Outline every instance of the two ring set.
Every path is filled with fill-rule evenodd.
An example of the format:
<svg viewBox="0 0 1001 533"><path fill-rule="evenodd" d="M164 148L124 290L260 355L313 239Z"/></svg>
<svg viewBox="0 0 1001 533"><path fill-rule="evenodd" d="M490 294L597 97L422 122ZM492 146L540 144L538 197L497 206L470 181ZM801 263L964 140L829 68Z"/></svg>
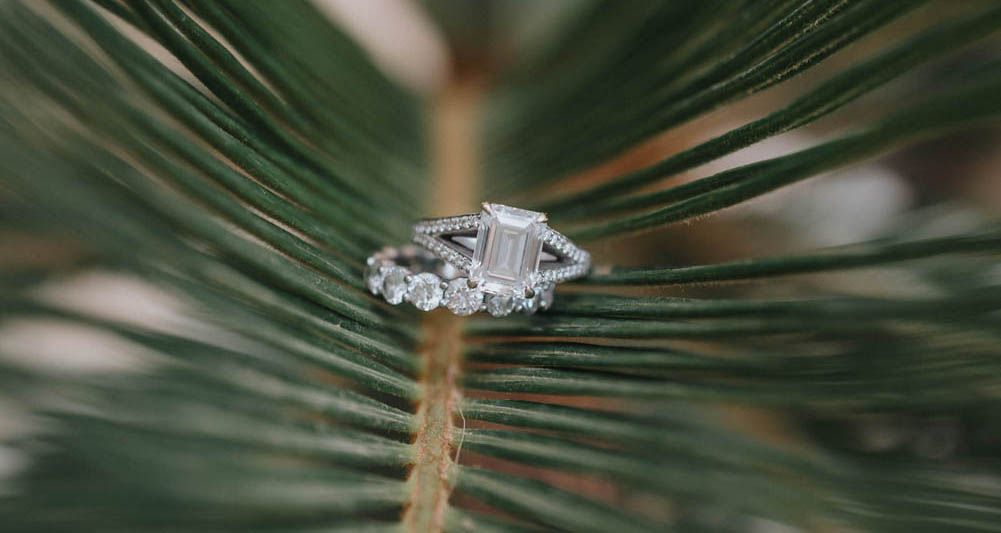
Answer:
<svg viewBox="0 0 1001 533"><path fill-rule="evenodd" d="M590 255L561 234L548 226L545 214L493 203L484 203L481 213L418 221L413 228L413 245L385 248L368 258L364 280L369 290L394 305L407 301L426 312L443 305L456 314L465 316L485 310L494 316L504 316L516 311L531 314L552 304L555 284L585 276L589 270Z"/></svg>

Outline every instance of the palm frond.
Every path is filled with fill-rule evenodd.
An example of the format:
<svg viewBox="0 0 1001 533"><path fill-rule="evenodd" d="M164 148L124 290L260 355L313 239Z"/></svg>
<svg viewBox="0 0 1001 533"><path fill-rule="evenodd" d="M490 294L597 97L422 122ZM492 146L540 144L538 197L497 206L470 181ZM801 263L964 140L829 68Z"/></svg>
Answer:
<svg viewBox="0 0 1001 533"><path fill-rule="evenodd" d="M955 204L964 222L940 221L933 209L920 210L862 242L730 260L683 254L665 238L667 225L704 217L826 172L960 132L988 131L1001 113L1001 78L994 57L1001 10L992 3L850 0L587 2L569 4L528 43L473 43L470 28L514 30L549 7L501 1L482 3L428 2L465 70L435 101L398 85L312 3L172 0L10 1L0 4L0 233L6 241L0 263L0 414L14 429L0 428L0 514L5 531L760 531L778 523L806 530L927 531L996 529L1001 496L996 487L1001 232L991 210ZM479 179L473 194L549 210L554 224L594 246L598 266L592 275L560 291L552 310L528 317L458 319L391 306L372 297L361 282L365 256L382 246L406 241L411 221L434 208L424 200L445 193L442 165L428 154L457 150L432 125L457 92L479 103L460 118L477 123ZM809 147L717 172L703 166L764 140L833 119L843 120ZM694 136L675 149L658 149L656 138L751 97L786 91L716 132ZM617 244L625 236L645 257L624 257ZM966 73L942 75L945 60L961 63ZM629 158L644 143L654 156ZM596 179L580 172L610 164Z"/></svg>

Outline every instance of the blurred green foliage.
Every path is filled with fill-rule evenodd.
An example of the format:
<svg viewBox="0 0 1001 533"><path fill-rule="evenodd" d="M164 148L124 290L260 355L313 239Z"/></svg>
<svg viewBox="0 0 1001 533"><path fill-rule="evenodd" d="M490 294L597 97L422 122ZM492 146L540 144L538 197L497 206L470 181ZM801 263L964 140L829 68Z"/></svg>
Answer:
<svg viewBox="0 0 1001 533"><path fill-rule="evenodd" d="M403 510L421 498L407 472L416 459L419 406L441 398L425 396L419 314L371 298L360 283L363 260L376 247L406 240L430 186L428 101L384 77L360 47L306 2L102 0L0 3L0 234L8 239L0 278L0 332L29 323L61 324L122 341L142 354L144 363L116 372L76 372L10 357L0 358L0 407L30 417L30 429L3 435L3 450L25 464L0 484L0 522L4 531L400 531ZM778 522L809 530L909 531L996 530L999 520L1001 297L997 266L1001 233L989 214L953 232L918 232L930 213L877 240L844 247L710 264L607 267L559 294L553 311L526 318L467 321L455 432L440 436L462 459L446 465L451 496L440 525L446 531L755 531ZM798 181L899 147L998 119L1001 75L996 63L917 92L900 78L993 37L1001 26L1001 7L973 1L951 10L916 0L570 2L530 54L473 53L474 28L487 27L491 9L532 18L531 3L429 2L465 69L487 68L492 82L482 102L482 192L495 202L532 196L576 237L594 243L707 215ZM646 166L582 187L567 187L570 177L670 128L794 78L837 52L911 15L927 22L914 32L893 31L856 52L864 57L760 118ZM810 148L665 188L663 181L769 137L811 124L887 84L902 92L895 107ZM145 282L178 306L163 321L113 315L72 304L52 291L91 273ZM752 280L684 298L668 296L671 286ZM803 275L834 273L867 290L850 291ZM874 269L907 289L884 291ZM25 350L41 352L50 339L36 337ZM760 296L761 285L787 297Z"/></svg>

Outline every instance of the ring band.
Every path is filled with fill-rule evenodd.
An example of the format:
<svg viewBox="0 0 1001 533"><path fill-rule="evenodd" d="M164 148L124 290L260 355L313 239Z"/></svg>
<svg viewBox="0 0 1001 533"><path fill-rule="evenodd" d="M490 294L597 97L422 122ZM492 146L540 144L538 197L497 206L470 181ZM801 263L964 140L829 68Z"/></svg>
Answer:
<svg viewBox="0 0 1001 533"><path fill-rule="evenodd" d="M413 245L406 245L398 248L388 246L368 258L365 274L365 284L373 295L381 295L391 304L396 305L406 300L425 312L443 305L457 315L467 316L482 310L490 312L493 316L503 316L515 311L530 314L540 309L546 309L552 304L554 284L544 285L530 297L513 297L487 294L461 274L455 267L423 249Z"/></svg>
<svg viewBox="0 0 1001 533"><path fill-rule="evenodd" d="M503 316L515 311L530 313L551 306L555 284L585 276L590 269L590 254L550 227L545 214L493 203L484 203L481 213L422 220L413 225L413 242L420 247L386 248L369 258L365 276L366 285L373 294L380 294L390 303L396 305L405 300L426 311L444 305L458 315L468 315L484 310L495 316Z"/></svg>
<svg viewBox="0 0 1001 533"><path fill-rule="evenodd" d="M484 283L486 292L516 296L543 283L557 283L583 277L589 271L590 255L561 234L548 226L546 214L507 206L484 202L482 213L423 220L414 225L413 241L441 259L451 264L476 283Z"/></svg>

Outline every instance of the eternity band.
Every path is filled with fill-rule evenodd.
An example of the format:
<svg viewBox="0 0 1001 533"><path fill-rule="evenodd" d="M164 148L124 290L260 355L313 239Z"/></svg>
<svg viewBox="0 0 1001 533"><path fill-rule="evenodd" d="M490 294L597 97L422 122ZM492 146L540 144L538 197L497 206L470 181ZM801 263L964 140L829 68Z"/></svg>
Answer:
<svg viewBox="0 0 1001 533"><path fill-rule="evenodd" d="M546 214L493 203L483 203L481 213L422 220L413 225L413 242L420 247L387 248L369 258L365 282L372 294L380 294L393 305L408 300L423 311L444 305L458 315L469 315L484 309L494 316L503 316L515 311L529 313L548 308L552 301L555 284L585 276L589 270L591 255L548 226Z"/></svg>
<svg viewBox="0 0 1001 533"><path fill-rule="evenodd" d="M541 309L547 309L553 301L554 284L543 285L530 296L515 297L488 293L464 276L453 266L414 244L400 247L386 247L368 258L365 279L366 286L373 295L382 295L387 302L394 305L407 301L423 311L430 311L442 305L458 315L467 316L483 310L495 316L504 316L516 311L529 314Z"/></svg>

